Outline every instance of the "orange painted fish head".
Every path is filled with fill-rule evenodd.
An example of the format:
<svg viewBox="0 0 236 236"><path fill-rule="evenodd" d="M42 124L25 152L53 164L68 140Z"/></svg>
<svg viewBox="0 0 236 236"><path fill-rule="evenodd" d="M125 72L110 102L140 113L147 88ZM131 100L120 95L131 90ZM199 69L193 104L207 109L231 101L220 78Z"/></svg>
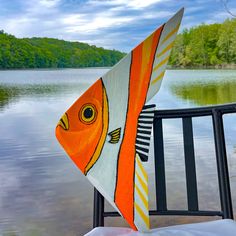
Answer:
<svg viewBox="0 0 236 236"><path fill-rule="evenodd" d="M62 117L57 125L56 130L56 136L58 140L67 153L83 173L86 174L91 168L95 164L99 157L106 139L108 128L108 104L106 92L101 79L100 79L92 85L66 112Z"/></svg>

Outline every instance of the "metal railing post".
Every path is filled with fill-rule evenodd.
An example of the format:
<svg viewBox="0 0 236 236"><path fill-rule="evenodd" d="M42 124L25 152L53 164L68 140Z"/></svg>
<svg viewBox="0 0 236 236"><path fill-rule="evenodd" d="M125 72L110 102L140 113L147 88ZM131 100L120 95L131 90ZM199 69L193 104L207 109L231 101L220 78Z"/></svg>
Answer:
<svg viewBox="0 0 236 236"><path fill-rule="evenodd" d="M224 129L223 124L222 113L217 109L213 109L212 112L213 123L214 131L215 145L218 174L219 188L220 194L221 206L223 213L223 218L226 218L233 219L232 201L231 196L230 185L229 174L228 170L227 159L225 143Z"/></svg>
<svg viewBox="0 0 236 236"><path fill-rule="evenodd" d="M155 156L154 160L155 168L156 196L156 209L159 211L167 211L166 188L165 170L164 153L163 132L162 119L156 118L155 117L153 125L154 135L154 156Z"/></svg>
<svg viewBox="0 0 236 236"><path fill-rule="evenodd" d="M93 228L101 226L104 226L104 198L95 187L94 190L94 203L93 220Z"/></svg>

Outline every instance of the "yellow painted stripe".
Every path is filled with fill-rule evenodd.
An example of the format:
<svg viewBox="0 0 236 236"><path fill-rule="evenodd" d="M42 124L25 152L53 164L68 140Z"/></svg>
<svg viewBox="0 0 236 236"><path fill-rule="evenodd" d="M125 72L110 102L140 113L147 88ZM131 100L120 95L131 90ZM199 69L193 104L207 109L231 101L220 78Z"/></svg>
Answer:
<svg viewBox="0 0 236 236"><path fill-rule="evenodd" d="M175 42L173 42L169 44L163 51L158 54L157 53L157 57L160 57L161 56L171 49L174 43Z"/></svg>
<svg viewBox="0 0 236 236"><path fill-rule="evenodd" d="M138 204L135 202L135 208L138 213L146 225L148 229L150 228L149 221L149 216L146 215Z"/></svg>
<svg viewBox="0 0 236 236"><path fill-rule="evenodd" d="M148 209L148 203L147 196L144 196L144 195L137 185L135 185L135 188L138 194L144 205L146 209L147 211Z"/></svg>
<svg viewBox="0 0 236 236"><path fill-rule="evenodd" d="M112 140L109 142L115 144L119 142L119 140Z"/></svg>
<svg viewBox="0 0 236 236"><path fill-rule="evenodd" d="M109 134L114 135L120 134L120 131L114 131Z"/></svg>
<svg viewBox="0 0 236 236"><path fill-rule="evenodd" d="M138 166L140 169L144 178L146 181L147 183L148 179L147 174L143 166L142 165L142 164L138 156L136 158L138 165Z"/></svg>
<svg viewBox="0 0 236 236"><path fill-rule="evenodd" d="M84 174L86 175L87 173L94 164L98 159L100 157L100 153L102 149L107 135L108 127L108 102L106 92L104 88L103 91L103 119L104 125L101 137L100 136L100 140L97 146L96 150L93 155L90 161L87 165L84 170Z"/></svg>
<svg viewBox="0 0 236 236"><path fill-rule="evenodd" d="M142 187L145 192L146 195L148 195L148 190L147 183L144 182L137 172L136 171L136 175L138 180Z"/></svg>
<svg viewBox="0 0 236 236"><path fill-rule="evenodd" d="M162 44L166 42L170 37L178 31L180 24L179 24L175 27L177 28L175 28L169 33L167 35L161 43Z"/></svg>
<svg viewBox="0 0 236 236"><path fill-rule="evenodd" d="M118 128L113 131L113 132L118 131L122 128Z"/></svg>
<svg viewBox="0 0 236 236"><path fill-rule="evenodd" d="M142 58L141 56L142 60L141 69L140 78L143 79L146 73L147 69L150 59L152 46L154 35L155 34L151 34L147 39L146 38L142 45Z"/></svg>
<svg viewBox="0 0 236 236"><path fill-rule="evenodd" d="M159 63L154 67L153 71L155 71L161 67L163 65L168 62L170 56L167 56L166 58Z"/></svg>
<svg viewBox="0 0 236 236"><path fill-rule="evenodd" d="M121 139L119 138L113 138L109 141L119 141Z"/></svg>
<svg viewBox="0 0 236 236"><path fill-rule="evenodd" d="M158 77L151 82L152 85L158 81L158 80L162 79L163 75L164 77L165 69Z"/></svg>

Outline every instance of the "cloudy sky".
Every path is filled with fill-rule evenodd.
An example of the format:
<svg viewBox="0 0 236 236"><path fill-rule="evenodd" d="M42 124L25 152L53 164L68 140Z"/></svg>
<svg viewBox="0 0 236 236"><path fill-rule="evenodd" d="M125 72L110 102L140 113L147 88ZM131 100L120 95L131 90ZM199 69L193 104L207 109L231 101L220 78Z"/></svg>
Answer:
<svg viewBox="0 0 236 236"><path fill-rule="evenodd" d="M128 52L161 24L182 7L185 7L185 14L183 20L181 29L191 27L203 23L208 23L221 22L231 17L225 10L221 0L28 0L0 0L0 29L17 37L50 37L73 41L79 41L111 49L116 49ZM236 14L236 0L228 0L228 6L231 11Z"/></svg>

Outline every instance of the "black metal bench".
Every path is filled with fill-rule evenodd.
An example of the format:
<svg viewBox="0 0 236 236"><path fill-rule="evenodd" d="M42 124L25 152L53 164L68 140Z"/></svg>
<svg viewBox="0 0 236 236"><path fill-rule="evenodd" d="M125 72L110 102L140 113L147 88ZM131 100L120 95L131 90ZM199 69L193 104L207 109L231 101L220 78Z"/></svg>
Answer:
<svg viewBox="0 0 236 236"><path fill-rule="evenodd" d="M225 105L186 109L166 110L160 110L155 112L155 116L153 124L154 136L154 149L155 171L156 199L156 209L149 212L150 215L171 215L194 216L219 216L225 219L233 219L233 212L231 196L229 175L227 161L223 121L223 114L236 113L236 104L228 104ZM206 210L208 211L199 210L198 201L198 196L195 161L193 136L192 119L194 117L202 117L204 116L208 116L212 117L215 145L216 160L220 198L221 209L218 211L214 211ZM181 117L183 126L183 134L186 178L187 199L188 209L186 210L169 210L167 206L165 168L164 156L163 131L162 123L163 119L176 119ZM94 208L93 227L104 226L104 218L109 217L120 216L118 212L104 212L104 197L94 188Z"/></svg>

